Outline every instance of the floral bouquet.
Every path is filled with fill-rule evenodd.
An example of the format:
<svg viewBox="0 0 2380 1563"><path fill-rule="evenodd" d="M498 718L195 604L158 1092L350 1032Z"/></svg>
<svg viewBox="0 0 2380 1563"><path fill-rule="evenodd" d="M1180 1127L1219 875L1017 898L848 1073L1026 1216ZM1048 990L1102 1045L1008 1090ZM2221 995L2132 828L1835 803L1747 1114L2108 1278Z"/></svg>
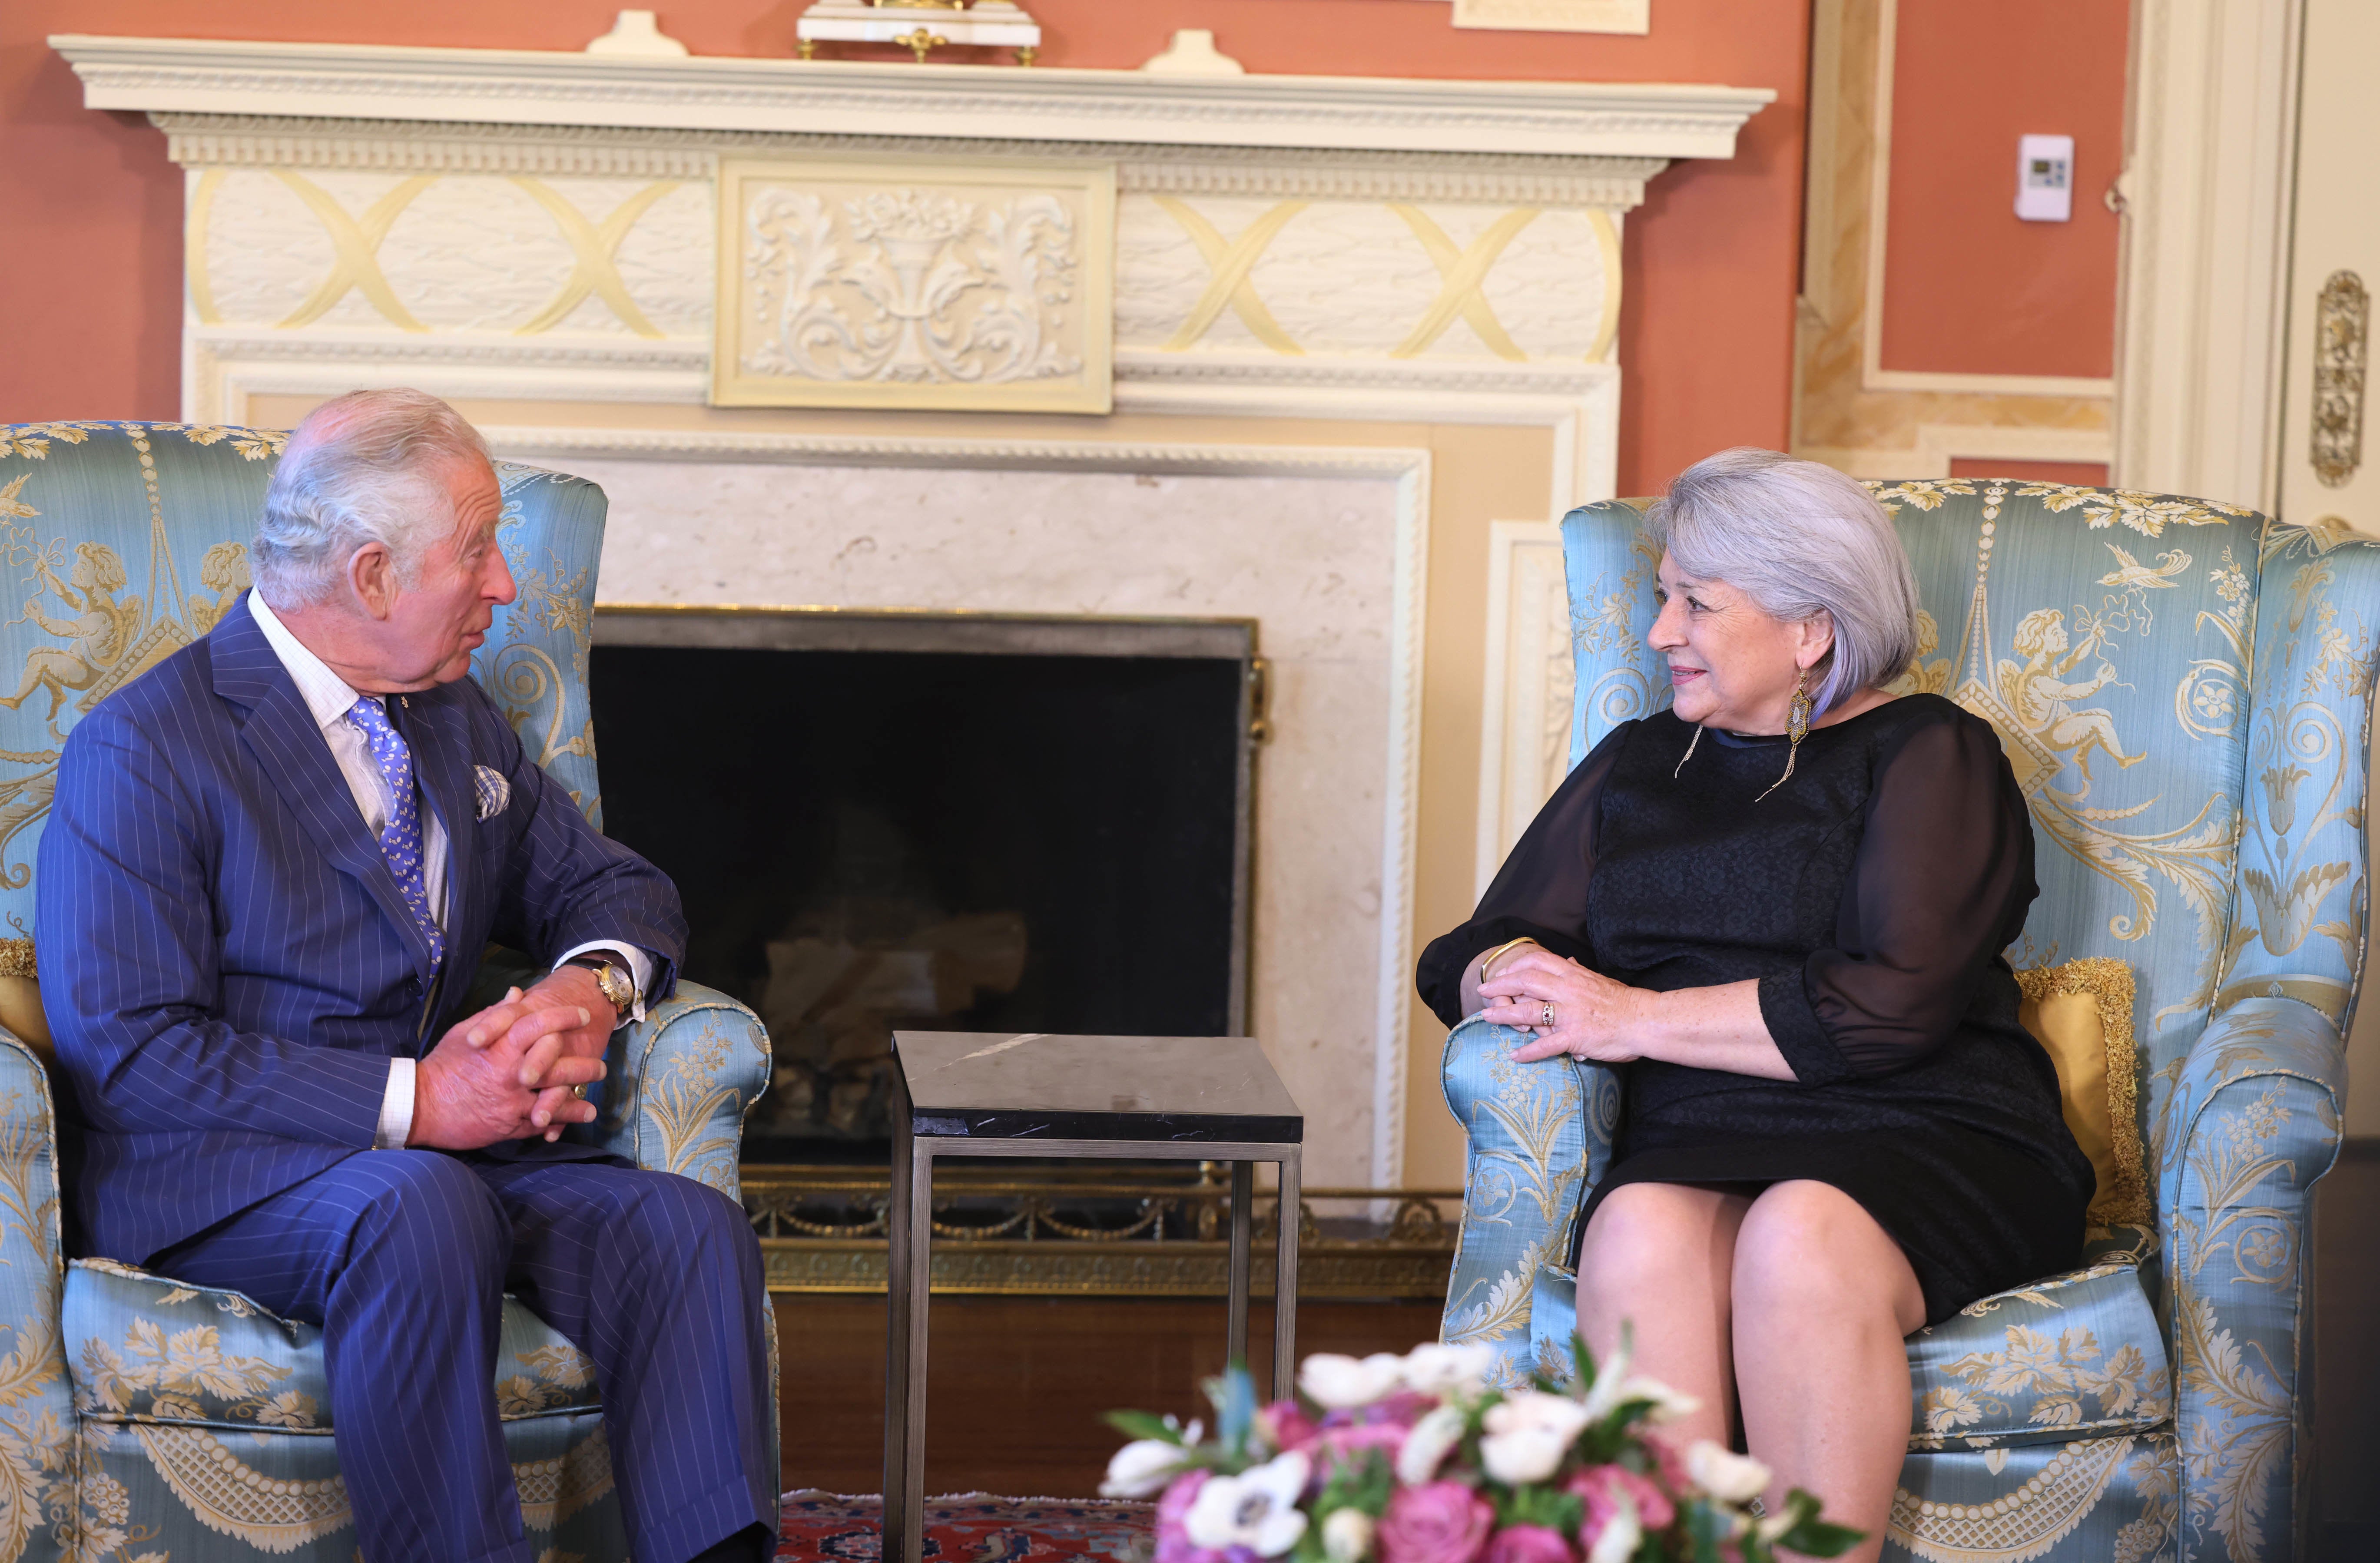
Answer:
<svg viewBox="0 0 2380 1563"><path fill-rule="evenodd" d="M1100 1494L1115 1498L1162 1496L1158 1505L1155 1563L1246 1563L1284 1557L1292 1563L1772 1563L1777 1548L1829 1558L1862 1540L1862 1533L1822 1521L1818 1498L1796 1488L1777 1515L1760 1514L1756 1502L1771 1479L1766 1466L1703 1439L1680 1450L1656 1426L1696 1403L1629 1369L1626 1339L1599 1375L1583 1345L1574 1345L1575 1384L1510 1390L1488 1387L1489 1348L1426 1344L1400 1356L1308 1356L1298 1376L1299 1397L1258 1408L1249 1375L1240 1365L1205 1386L1218 1421L1215 1439L1204 1441L1202 1425L1136 1412L1111 1412L1109 1422L1133 1438L1111 1460Z"/></svg>

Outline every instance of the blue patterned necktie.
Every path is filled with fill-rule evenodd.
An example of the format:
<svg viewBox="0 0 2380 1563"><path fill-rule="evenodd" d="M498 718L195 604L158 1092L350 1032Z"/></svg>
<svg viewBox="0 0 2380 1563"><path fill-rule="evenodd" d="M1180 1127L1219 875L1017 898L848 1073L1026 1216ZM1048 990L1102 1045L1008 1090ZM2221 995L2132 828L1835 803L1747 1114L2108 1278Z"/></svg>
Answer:
<svg viewBox="0 0 2380 1563"><path fill-rule="evenodd" d="M430 904L425 880L423 831L409 749L388 720L382 697L359 697L345 716L362 734L368 749L389 787L394 803L378 842L407 905L430 945L433 974L443 959L443 936Z"/></svg>

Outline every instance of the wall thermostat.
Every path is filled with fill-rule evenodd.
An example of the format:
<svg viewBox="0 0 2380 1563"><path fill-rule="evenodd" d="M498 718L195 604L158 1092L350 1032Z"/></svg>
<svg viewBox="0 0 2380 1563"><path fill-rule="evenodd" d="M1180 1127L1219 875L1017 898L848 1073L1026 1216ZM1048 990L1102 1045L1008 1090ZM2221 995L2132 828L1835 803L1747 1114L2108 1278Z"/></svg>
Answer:
<svg viewBox="0 0 2380 1563"><path fill-rule="evenodd" d="M2071 136L2026 134L2020 138L2019 180L2014 214L2026 221L2064 222L2070 220L2074 139Z"/></svg>

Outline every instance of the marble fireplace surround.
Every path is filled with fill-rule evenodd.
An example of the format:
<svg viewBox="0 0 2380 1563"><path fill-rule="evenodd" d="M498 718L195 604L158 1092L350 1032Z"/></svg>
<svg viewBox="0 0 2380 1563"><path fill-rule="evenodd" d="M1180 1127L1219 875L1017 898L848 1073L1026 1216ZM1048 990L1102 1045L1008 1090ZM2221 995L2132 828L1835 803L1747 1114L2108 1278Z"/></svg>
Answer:
<svg viewBox="0 0 2380 1563"><path fill-rule="evenodd" d="M187 173L183 417L197 422L285 421L311 401L361 384L415 384L468 404L502 452L595 477L613 497L601 594L607 600L1253 616L1275 669L1278 736L1259 758L1251 1019L1309 1114L1309 1176L1323 1182L1395 1184L1405 1171L1407 1093L1431 1073L1409 1055L1424 694L1481 704L1488 741L1471 767L1482 859L1517 830L1547 782L1539 760L1568 622L1534 610L1496 630L1481 685L1478 598L1448 644L1427 588L1459 539L1464 592L1536 600L1550 519L1614 488L1621 223L1671 159L1732 156L1736 129L1773 94L1709 85L1148 76L1134 72L80 37L54 37L96 109L147 113ZM710 406L718 170L722 159L868 160L947 179L953 167L1065 164L1113 179L1112 417L940 416L845 414ZM1539 430L1543 510L1473 515L1434 484L1429 442L1316 443L1313 430L1369 423ZM1478 718L1453 711L1432 721L1478 744Z"/></svg>

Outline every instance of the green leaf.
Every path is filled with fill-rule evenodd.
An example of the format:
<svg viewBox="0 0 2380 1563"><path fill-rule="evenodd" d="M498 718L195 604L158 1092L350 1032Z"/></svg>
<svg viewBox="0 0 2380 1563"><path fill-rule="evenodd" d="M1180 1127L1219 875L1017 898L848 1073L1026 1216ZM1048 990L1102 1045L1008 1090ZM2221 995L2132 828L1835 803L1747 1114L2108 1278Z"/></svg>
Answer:
<svg viewBox="0 0 2380 1563"><path fill-rule="evenodd" d="M1719 1545L1732 1528L1717 1507L1707 1499L1697 1499L1688 1507L1685 1521L1688 1538L1693 1549L1693 1563L1724 1563Z"/></svg>
<svg viewBox="0 0 2380 1563"><path fill-rule="evenodd" d="M1152 1413L1132 1411L1116 1411L1106 1413L1103 1420L1130 1438L1160 1440L1180 1446L1183 1442L1183 1429Z"/></svg>
<svg viewBox="0 0 2380 1563"><path fill-rule="evenodd" d="M1813 1518L1799 1522L1778 1538L1778 1545L1808 1557L1829 1557L1840 1556L1865 1538L1865 1532Z"/></svg>
<svg viewBox="0 0 2380 1563"><path fill-rule="evenodd" d="M1576 1496L1554 1487L1535 1484L1504 1490L1497 1503L1500 1528L1518 1524L1536 1525L1554 1530L1574 1539L1584 1515L1584 1502Z"/></svg>
<svg viewBox="0 0 2380 1563"><path fill-rule="evenodd" d="M1362 1461L1354 1463L1342 1457L1333 1459L1329 1475L1310 1511L1315 1523L1309 1527L1309 1533L1318 1533L1320 1521L1342 1507L1355 1508L1377 1520L1383 1514L1395 1487L1393 1472L1386 1454L1377 1448L1365 1450Z"/></svg>

